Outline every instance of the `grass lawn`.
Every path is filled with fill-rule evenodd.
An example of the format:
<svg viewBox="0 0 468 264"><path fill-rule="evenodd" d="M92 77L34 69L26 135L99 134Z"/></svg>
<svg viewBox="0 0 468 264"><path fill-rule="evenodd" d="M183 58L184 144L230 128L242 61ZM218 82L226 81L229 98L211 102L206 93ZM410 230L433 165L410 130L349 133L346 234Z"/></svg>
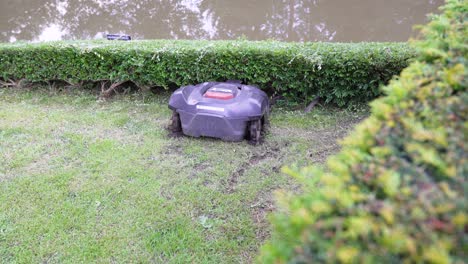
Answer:
<svg viewBox="0 0 468 264"><path fill-rule="evenodd" d="M252 262L270 230L266 215L274 209L272 194L276 189L295 189L294 180L280 172L281 166L294 163L300 165L323 162L326 156L338 150L337 139L343 137L366 113L323 108L317 108L307 114L275 108L271 116L271 127L263 145L253 146L246 142L228 143L208 138L170 137L166 129L170 115L167 105L169 93L154 95L145 94L118 96L107 102L98 102L91 91L61 92L47 90L24 90L0 88L0 263L61 263L92 262L247 263Z"/></svg>

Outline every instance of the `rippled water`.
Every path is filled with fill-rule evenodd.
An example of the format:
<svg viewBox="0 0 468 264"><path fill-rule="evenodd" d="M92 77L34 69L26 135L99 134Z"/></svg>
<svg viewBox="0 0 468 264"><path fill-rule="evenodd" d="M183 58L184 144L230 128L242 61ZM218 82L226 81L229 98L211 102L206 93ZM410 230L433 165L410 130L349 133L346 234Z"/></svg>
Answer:
<svg viewBox="0 0 468 264"><path fill-rule="evenodd" d="M426 14L437 11L443 0L265 0L161 0L157 1L105 0L0 0L0 42L12 42L20 40L35 41L70 39L87 39L102 38L107 33L126 33L137 39L235 39L240 37L252 40L273 39L287 41L406 41L412 34L412 26L426 22Z"/></svg>

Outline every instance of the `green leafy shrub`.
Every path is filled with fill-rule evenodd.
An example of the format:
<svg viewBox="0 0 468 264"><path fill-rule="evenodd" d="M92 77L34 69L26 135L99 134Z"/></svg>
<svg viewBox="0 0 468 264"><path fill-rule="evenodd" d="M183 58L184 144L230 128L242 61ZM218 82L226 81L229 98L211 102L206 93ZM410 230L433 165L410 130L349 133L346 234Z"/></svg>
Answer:
<svg viewBox="0 0 468 264"><path fill-rule="evenodd" d="M272 239L263 249L260 258L261 263L301 263L324 262L363 263L452 263L464 263L468 258L468 204L466 196L468 187L467 137L468 133L467 52L467 23L468 5L466 0L447 0L443 15L433 17L433 21L421 29L424 40L416 44L421 50L419 61L413 63L384 89L387 95L372 102L372 113L343 143L342 151L328 160L326 169L311 167L300 169L284 169L289 173L303 181L304 193L298 196L285 194L280 195L281 211L272 217L274 228Z"/></svg>
<svg viewBox="0 0 468 264"><path fill-rule="evenodd" d="M71 83L77 83L81 81L109 81L114 82L131 81L140 86L158 86L167 88L172 85L179 86L213 80L239 79L276 92L292 100L307 100L320 96L328 102L344 105L348 102L365 102L380 94L379 86L401 72L415 56L415 50L404 43L287 43L269 41L254 42L248 41L213 41L155 40L122 42L102 41L91 41L0 44L0 76L4 81L24 79L35 82L40 81L62 80Z"/></svg>

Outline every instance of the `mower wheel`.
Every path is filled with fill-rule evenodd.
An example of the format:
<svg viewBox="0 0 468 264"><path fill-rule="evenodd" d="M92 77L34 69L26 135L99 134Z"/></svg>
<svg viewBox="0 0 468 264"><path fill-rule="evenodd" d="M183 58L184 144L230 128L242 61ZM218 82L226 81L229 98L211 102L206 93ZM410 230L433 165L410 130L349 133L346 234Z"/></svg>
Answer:
<svg viewBox="0 0 468 264"><path fill-rule="evenodd" d="M257 120L251 121L250 124L249 129L250 143L256 145L260 142L261 138L261 134L262 124L261 118Z"/></svg>
<svg viewBox="0 0 468 264"><path fill-rule="evenodd" d="M182 131L181 121L180 118L179 114L175 111L173 111L172 114L170 121L169 128L170 131L174 133L177 133Z"/></svg>

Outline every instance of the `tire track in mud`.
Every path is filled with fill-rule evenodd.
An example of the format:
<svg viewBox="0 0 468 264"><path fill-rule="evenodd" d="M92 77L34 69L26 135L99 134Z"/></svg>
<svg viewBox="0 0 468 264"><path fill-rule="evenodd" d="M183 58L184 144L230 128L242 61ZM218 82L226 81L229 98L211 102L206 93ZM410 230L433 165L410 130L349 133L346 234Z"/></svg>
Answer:
<svg viewBox="0 0 468 264"><path fill-rule="evenodd" d="M265 148L262 148L263 152L259 151L260 152L254 152L252 156L247 160L239 165L238 169L231 174L226 183L224 191L226 193L234 193L236 190L236 186L238 185L239 181L248 169L259 164L259 163L268 158L281 158L282 154L280 150L280 145L272 148L269 146L265 146ZM289 145L289 142L285 142L282 147L285 147Z"/></svg>

